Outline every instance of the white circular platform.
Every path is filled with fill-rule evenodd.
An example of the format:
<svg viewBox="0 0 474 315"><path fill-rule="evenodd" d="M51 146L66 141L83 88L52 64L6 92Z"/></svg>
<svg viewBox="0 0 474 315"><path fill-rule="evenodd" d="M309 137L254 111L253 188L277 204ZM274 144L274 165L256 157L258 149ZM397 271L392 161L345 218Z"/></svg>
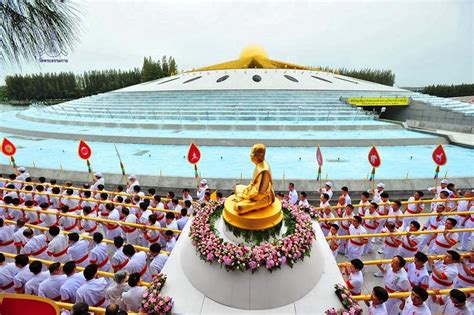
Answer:
<svg viewBox="0 0 474 315"><path fill-rule="evenodd" d="M260 268L257 272L253 273L249 270L245 272L237 271L228 271L218 263L211 264L200 259L189 238L185 238L181 254L182 269L189 281L194 287L211 300L230 307L246 310L255 310L272 309L293 303L303 297L316 286L325 271L325 262L320 259L323 255L320 246L315 246L317 242L313 242L311 256L299 261L291 268L285 265L280 270L276 270L271 273L264 268ZM223 227L216 226L219 230ZM223 235L223 231L219 232Z"/></svg>

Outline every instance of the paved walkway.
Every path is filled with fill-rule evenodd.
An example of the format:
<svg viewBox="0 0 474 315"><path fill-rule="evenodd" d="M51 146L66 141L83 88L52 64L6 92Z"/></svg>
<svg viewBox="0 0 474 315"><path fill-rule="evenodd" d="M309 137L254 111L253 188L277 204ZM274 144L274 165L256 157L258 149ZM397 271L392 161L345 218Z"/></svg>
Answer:
<svg viewBox="0 0 474 315"><path fill-rule="evenodd" d="M442 135L447 135L451 137L453 141L457 144L473 147L474 149L474 134L456 132L452 131L442 130L436 130L435 132Z"/></svg>

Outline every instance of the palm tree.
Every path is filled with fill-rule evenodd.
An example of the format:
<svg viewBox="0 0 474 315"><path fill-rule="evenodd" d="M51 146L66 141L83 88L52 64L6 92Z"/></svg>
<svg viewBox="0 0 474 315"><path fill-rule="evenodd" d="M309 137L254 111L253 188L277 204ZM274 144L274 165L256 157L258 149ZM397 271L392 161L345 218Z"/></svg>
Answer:
<svg viewBox="0 0 474 315"><path fill-rule="evenodd" d="M5 61L11 64L15 63L19 65L23 62L37 61L41 54L46 53L50 56L54 57L71 49L77 41L79 30L79 21L78 10L75 5L68 1L42 0L0 0L0 21L1 25L0 48L0 57Z"/></svg>

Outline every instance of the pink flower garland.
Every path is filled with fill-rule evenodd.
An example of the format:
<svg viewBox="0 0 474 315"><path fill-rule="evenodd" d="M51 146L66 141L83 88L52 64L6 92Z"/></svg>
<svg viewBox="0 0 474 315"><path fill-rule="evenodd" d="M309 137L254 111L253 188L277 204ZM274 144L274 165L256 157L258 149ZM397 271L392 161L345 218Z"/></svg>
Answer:
<svg viewBox="0 0 474 315"><path fill-rule="evenodd" d="M292 218L296 222L293 233L271 243L267 242L252 246L231 243L224 241L221 237L217 235L214 229L209 222L210 217L213 213L220 205L215 203L210 203L203 206L196 205L197 213L190 228L190 235L193 244L203 260L211 263L216 262L222 265L228 270L237 270L244 271L249 269L253 272L264 266L269 272L278 269L285 265L291 266L299 260L303 260L305 256L309 256L315 236L312 225L312 221L309 215L296 206L289 206L284 201L283 206L288 209Z"/></svg>

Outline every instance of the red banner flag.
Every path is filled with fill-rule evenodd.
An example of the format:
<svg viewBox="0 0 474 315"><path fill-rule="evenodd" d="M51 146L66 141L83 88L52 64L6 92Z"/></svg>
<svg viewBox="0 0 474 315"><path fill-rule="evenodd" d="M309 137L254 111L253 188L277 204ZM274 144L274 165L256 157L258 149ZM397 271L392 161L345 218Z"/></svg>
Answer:
<svg viewBox="0 0 474 315"><path fill-rule="evenodd" d="M193 164L197 164L199 162L201 155L200 151L197 146L193 143L191 143L188 153L188 156L187 156L189 163Z"/></svg>
<svg viewBox="0 0 474 315"><path fill-rule="evenodd" d="M7 156L13 156L16 152L16 148L14 144L9 140L5 137L6 138L3 138L1 149L2 149L2 153Z"/></svg>
<svg viewBox="0 0 474 315"><path fill-rule="evenodd" d="M369 152L368 156L368 160L371 165L375 168L379 167L381 164L381 159L379 154L375 146L372 146L372 147Z"/></svg>
<svg viewBox="0 0 474 315"><path fill-rule="evenodd" d="M435 149L432 154L432 158L435 163L439 166L442 166L446 164L447 162L447 158L446 154L442 145L440 143Z"/></svg>
<svg viewBox="0 0 474 315"><path fill-rule="evenodd" d="M90 147L86 142L81 139L79 145L78 149L78 153L79 157L85 160L87 160L91 157L92 151Z"/></svg>
<svg viewBox="0 0 474 315"><path fill-rule="evenodd" d="M323 166L323 158L321 150L319 144L317 148L316 155L317 162L319 166L319 167Z"/></svg>

